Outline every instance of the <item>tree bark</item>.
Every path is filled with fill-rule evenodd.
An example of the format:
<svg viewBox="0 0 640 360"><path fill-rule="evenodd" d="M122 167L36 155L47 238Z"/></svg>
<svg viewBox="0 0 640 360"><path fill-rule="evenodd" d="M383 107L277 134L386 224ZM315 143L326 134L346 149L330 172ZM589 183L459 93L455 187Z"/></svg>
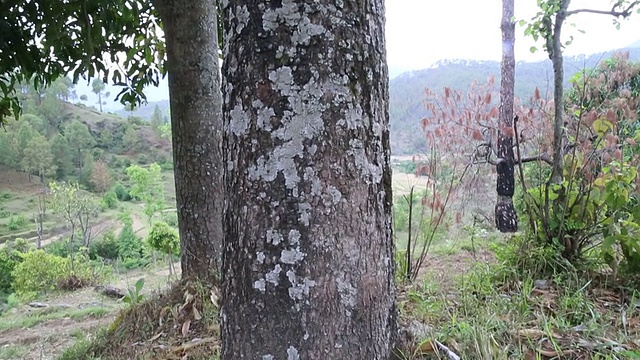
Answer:
<svg viewBox="0 0 640 360"><path fill-rule="evenodd" d="M225 191L230 195L224 209L223 287L221 306L222 359L389 359L396 332L396 311L394 297L394 261L391 228L391 175L389 165L388 78L385 49L383 0L360 1L239 0L222 2L224 25L224 104L223 157L225 161Z"/></svg>
<svg viewBox="0 0 640 360"><path fill-rule="evenodd" d="M563 180L563 175L562 171L564 154L562 141L564 128L564 89L563 85L564 77L562 48L561 37L561 32L564 21L566 18L570 0L563 0L559 4L560 8L556 14L553 26L547 25L548 29L552 30L549 36L551 41L547 41L547 50L553 67L554 75L554 126L553 149L553 157L552 172L550 180L552 184L560 184Z"/></svg>
<svg viewBox="0 0 640 360"><path fill-rule="evenodd" d="M182 278L199 278L215 282L218 277L222 244L222 234L221 211L223 198L222 187L222 165L220 144L221 136L221 102L216 8L214 2L203 0L154 0L154 4L161 16L166 37L168 75L177 209L181 247Z"/></svg>
<svg viewBox="0 0 640 360"><path fill-rule="evenodd" d="M497 145L498 157L504 160L496 165L497 175L496 189L498 194L495 210L496 228L502 232L516 232L518 228L517 216L513 203L513 199L515 181L514 172L513 131L513 119L515 73L515 58L514 54L515 36L515 25L513 21L514 11L514 0L503 0L503 8L501 28L502 32L502 43L503 47L501 67L500 106L500 128Z"/></svg>

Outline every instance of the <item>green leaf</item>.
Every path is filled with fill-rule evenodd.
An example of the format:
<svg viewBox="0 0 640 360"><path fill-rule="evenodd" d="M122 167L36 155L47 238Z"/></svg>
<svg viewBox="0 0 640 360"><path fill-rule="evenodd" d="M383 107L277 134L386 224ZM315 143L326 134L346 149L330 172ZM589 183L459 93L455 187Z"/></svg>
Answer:
<svg viewBox="0 0 640 360"><path fill-rule="evenodd" d="M530 47L530 52L533 53L537 52L538 48L537 50L537 47L533 46Z"/></svg>

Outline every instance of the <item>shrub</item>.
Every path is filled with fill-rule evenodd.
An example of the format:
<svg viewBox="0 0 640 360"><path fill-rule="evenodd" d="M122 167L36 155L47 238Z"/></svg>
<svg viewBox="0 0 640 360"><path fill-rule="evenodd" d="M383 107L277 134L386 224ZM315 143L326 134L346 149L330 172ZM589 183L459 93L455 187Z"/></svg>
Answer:
<svg viewBox="0 0 640 360"><path fill-rule="evenodd" d="M10 211L9 211L5 209L0 208L0 218L6 218L10 216L11 215Z"/></svg>
<svg viewBox="0 0 640 360"><path fill-rule="evenodd" d="M20 215L20 216L10 218L7 226L9 230L13 231L18 230L24 226L27 222L26 218L24 216Z"/></svg>
<svg viewBox="0 0 640 360"><path fill-rule="evenodd" d="M81 248L84 244L79 236L75 236L73 243L69 244L69 240L66 238L57 241L53 241L43 247L43 250L49 254L50 254L64 258L69 257L70 253L75 253L79 252Z"/></svg>
<svg viewBox="0 0 640 360"><path fill-rule="evenodd" d="M123 261L126 268L129 269L145 266L149 264L149 253L140 238L136 236L130 223L127 223L121 231L118 237L118 250L119 258Z"/></svg>
<svg viewBox="0 0 640 360"><path fill-rule="evenodd" d="M155 222L153 225L147 237L148 244L155 250L170 255L179 255L180 249L180 242L178 233L165 222Z"/></svg>
<svg viewBox="0 0 640 360"><path fill-rule="evenodd" d="M132 198L129 191L123 184L119 182L115 184L113 188L113 192L116 194L117 200L122 201L130 201Z"/></svg>
<svg viewBox="0 0 640 360"><path fill-rule="evenodd" d="M6 246L0 249L0 293L10 293L11 291L13 278L12 273L17 264L21 261L20 255L19 257L17 252L11 250Z"/></svg>
<svg viewBox="0 0 640 360"><path fill-rule="evenodd" d="M59 256L47 253L44 250L38 249L21 254L22 260L14 269L12 273L13 279L12 287L18 297L26 299L32 299L39 293L54 290L58 284L58 280L62 279L69 271L69 261Z"/></svg>
<svg viewBox="0 0 640 360"><path fill-rule="evenodd" d="M89 249L89 257L94 260L101 258L103 259L116 260L119 258L119 249L118 240L113 230L109 230L99 239L96 240L91 243Z"/></svg>
<svg viewBox="0 0 640 360"><path fill-rule="evenodd" d="M18 297L26 300L35 298L40 293L45 293L55 289L74 290L80 287L91 285L109 276L111 268L90 261L85 251L77 252L74 268L71 268L69 259L47 253L41 249L21 253L22 260L14 269L12 273L13 279L12 287Z"/></svg>
<svg viewBox="0 0 640 360"><path fill-rule="evenodd" d="M101 201L103 206L108 209L113 209L117 207L118 197L115 191L111 190L113 191L109 191L104 194Z"/></svg>
<svg viewBox="0 0 640 360"><path fill-rule="evenodd" d="M3 201L8 200L12 198L12 193L8 191L2 191L4 192L0 192L0 201Z"/></svg>

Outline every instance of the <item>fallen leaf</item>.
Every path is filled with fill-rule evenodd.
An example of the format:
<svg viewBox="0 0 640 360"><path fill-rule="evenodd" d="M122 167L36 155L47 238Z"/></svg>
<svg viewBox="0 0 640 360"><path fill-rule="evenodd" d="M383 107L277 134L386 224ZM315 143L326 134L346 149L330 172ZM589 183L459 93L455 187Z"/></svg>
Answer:
<svg viewBox="0 0 640 360"><path fill-rule="evenodd" d="M188 319L183 323L181 331L183 336L186 336L188 334L190 326L191 320Z"/></svg>

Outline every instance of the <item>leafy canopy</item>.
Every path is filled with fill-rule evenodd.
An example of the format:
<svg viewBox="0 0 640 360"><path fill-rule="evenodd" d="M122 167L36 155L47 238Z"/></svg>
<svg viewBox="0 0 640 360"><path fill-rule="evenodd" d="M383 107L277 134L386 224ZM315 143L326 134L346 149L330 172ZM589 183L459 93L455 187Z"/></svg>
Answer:
<svg viewBox="0 0 640 360"><path fill-rule="evenodd" d="M92 78L101 76L103 80L123 88L116 98L124 104L139 104L147 100L143 92L145 86L158 84L165 57L165 47L157 17L150 1L130 0L115 0L111 1L93 0L76 1L32 0L23 1L9 0L0 2L0 93L0 123L4 123L6 117L13 115L18 118L21 108L16 91L20 83L32 83L36 89L48 86L60 77L72 74L74 84L82 77Z"/></svg>

